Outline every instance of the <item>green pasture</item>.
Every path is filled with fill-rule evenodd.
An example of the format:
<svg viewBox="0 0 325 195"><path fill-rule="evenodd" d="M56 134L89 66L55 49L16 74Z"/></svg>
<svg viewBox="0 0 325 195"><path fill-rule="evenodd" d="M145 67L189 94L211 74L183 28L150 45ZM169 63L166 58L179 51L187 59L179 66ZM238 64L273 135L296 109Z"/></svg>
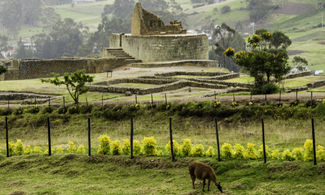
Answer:
<svg viewBox="0 0 325 195"><path fill-rule="evenodd" d="M284 162L272 161L265 164L261 161L225 161L219 162L213 159L209 159L201 158L197 159L193 158L179 159L173 163L169 158L139 157L131 160L126 156L117 157L99 156L88 157L85 155L58 155L50 157L32 155L34 156L24 156L14 157L7 159L0 155L0 177L2 186L1 190L1 194L20 194L24 193L47 194L115 194L216 194L221 194L212 183L210 187L210 192L202 192L202 182L197 180L195 185L196 189L192 189L192 185L188 170L188 165L190 161L197 160L204 161L212 166L216 173L217 179L222 185L225 194L321 194L325 191L324 162L314 167L311 162Z"/></svg>

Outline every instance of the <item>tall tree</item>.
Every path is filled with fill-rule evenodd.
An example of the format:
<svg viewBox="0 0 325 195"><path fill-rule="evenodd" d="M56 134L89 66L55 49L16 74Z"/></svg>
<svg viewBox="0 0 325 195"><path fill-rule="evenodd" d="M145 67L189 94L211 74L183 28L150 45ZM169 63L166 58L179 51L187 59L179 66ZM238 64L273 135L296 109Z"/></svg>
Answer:
<svg viewBox="0 0 325 195"><path fill-rule="evenodd" d="M20 39L17 44L17 49L16 53L15 58L22 59L29 59L34 57L34 54L32 50L28 48L25 47L23 42L20 37Z"/></svg>
<svg viewBox="0 0 325 195"><path fill-rule="evenodd" d="M288 64L288 57L287 52L285 48L276 48L271 42L272 36L270 32L264 32L260 35L256 34L248 38L248 44L249 50L248 52L242 51L235 53L235 50L232 48L228 48L225 52L226 56L234 57L234 61L241 66L247 70L255 79L255 86L252 93L270 93L275 92L276 88L272 86L273 82L278 82L282 80L284 76L290 71L290 67ZM271 77L275 79L271 81ZM264 46L266 42L268 45Z"/></svg>
<svg viewBox="0 0 325 195"><path fill-rule="evenodd" d="M214 38L216 41L215 45L216 47L215 51L219 65L219 66L224 67L230 70L235 72L239 72L240 68L235 62L224 54L225 49L229 47L235 48L238 50L245 50L246 44L244 39L233 29L226 24L224 22L221 26L217 26L214 32Z"/></svg>
<svg viewBox="0 0 325 195"><path fill-rule="evenodd" d="M7 52L10 48L10 46L8 44L8 39L9 41L8 37L0 35L0 58L1 58L5 57L2 55L2 52Z"/></svg>

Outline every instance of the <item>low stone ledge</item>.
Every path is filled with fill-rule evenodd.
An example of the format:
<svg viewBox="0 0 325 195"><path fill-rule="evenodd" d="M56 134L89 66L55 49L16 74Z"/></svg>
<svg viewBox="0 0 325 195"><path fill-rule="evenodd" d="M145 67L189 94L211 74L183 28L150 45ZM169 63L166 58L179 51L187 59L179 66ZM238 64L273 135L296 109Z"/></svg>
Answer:
<svg viewBox="0 0 325 195"><path fill-rule="evenodd" d="M320 87L325 86L325 80L320 80L312 83L308 83L307 86L309 88L316 88Z"/></svg>
<svg viewBox="0 0 325 195"><path fill-rule="evenodd" d="M311 76L313 74L312 71L304 71L306 72L295 73L287 75L286 75L285 79L289 79L301 77L307 76Z"/></svg>
<svg viewBox="0 0 325 195"><path fill-rule="evenodd" d="M226 75L230 73L220 72L190 72L174 71L176 72L172 72L157 74L154 75L156 76L161 77L165 77L178 76L183 75L200 76L217 76Z"/></svg>

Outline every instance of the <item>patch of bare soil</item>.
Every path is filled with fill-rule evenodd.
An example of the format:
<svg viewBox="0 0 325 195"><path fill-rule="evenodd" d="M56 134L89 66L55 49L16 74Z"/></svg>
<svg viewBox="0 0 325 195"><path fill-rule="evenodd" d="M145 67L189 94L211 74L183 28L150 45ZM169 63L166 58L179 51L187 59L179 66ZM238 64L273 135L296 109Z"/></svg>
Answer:
<svg viewBox="0 0 325 195"><path fill-rule="evenodd" d="M325 45L325 41L319 41L318 44L320 44Z"/></svg>
<svg viewBox="0 0 325 195"><path fill-rule="evenodd" d="M315 8L312 4L298 3L293 2L289 2L282 8L278 9L273 13L280 14L295 15L299 15L308 13L309 12L315 10Z"/></svg>

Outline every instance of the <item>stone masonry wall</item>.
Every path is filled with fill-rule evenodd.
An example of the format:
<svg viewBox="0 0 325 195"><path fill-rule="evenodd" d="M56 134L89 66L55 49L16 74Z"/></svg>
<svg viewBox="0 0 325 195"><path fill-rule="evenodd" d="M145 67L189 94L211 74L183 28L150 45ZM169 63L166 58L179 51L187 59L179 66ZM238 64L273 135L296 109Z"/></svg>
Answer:
<svg viewBox="0 0 325 195"><path fill-rule="evenodd" d="M5 73L2 79L5 80L13 80L28 79L50 77L52 72L61 74L61 75L67 72L74 72L81 69L85 69L87 73L97 73L109 71L120 66L130 63L130 61L124 59L114 58L86 58L82 59L64 59L42 60L12 60L12 67L10 67L7 73Z"/></svg>
<svg viewBox="0 0 325 195"><path fill-rule="evenodd" d="M144 62L170 61L183 60L208 60L208 37L205 35L152 35L134 36L129 34L122 36L122 46L123 50L131 56ZM116 36L111 38L111 40L116 40L111 43L111 47L115 47L118 43L118 39Z"/></svg>

